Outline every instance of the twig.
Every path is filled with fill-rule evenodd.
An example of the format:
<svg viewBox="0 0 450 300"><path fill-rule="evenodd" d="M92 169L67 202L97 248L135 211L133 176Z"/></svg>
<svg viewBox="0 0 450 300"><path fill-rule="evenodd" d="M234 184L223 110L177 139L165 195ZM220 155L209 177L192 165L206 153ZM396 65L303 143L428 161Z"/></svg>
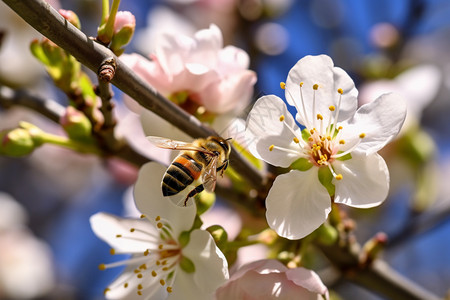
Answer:
<svg viewBox="0 0 450 300"><path fill-rule="evenodd" d="M66 108L53 100L40 98L22 90L14 90L4 86L0 86L0 107L7 109L17 106L27 107L39 113L54 122L58 124L60 119L63 115ZM150 161L150 159L137 152L126 143L122 142L121 147L113 151L104 152L104 155L114 155L139 167L140 166Z"/></svg>
<svg viewBox="0 0 450 300"><path fill-rule="evenodd" d="M404 277L380 259L375 260L368 266L362 266L359 261L358 254L351 252L347 247L340 247L337 245L329 246L317 245L324 254L342 273L347 279L353 282L371 290L389 299L402 300L400 299L411 300L438 300L440 298L420 287L420 286Z"/></svg>
<svg viewBox="0 0 450 300"><path fill-rule="evenodd" d="M117 66L116 73L111 83L133 98L144 107L152 111L186 133L194 138L218 135L215 131L204 125L197 119L184 111L176 105L165 98L139 77L128 67L123 63L107 48L94 41L67 21L46 2L42 0L2 0L29 24L42 34L67 51L88 68L96 72L104 60L112 57L116 58ZM233 168L255 188L259 190L264 187L264 178L257 169L239 155L236 150L232 148L231 159L233 163Z"/></svg>
<svg viewBox="0 0 450 300"><path fill-rule="evenodd" d="M29 108L43 115L47 118L57 123L58 123L60 118L64 113L65 110L63 106L56 102L52 100L42 99L31 94L23 90L17 90L17 91L5 86L0 86L0 106L6 109L8 109L14 106L21 106Z"/></svg>

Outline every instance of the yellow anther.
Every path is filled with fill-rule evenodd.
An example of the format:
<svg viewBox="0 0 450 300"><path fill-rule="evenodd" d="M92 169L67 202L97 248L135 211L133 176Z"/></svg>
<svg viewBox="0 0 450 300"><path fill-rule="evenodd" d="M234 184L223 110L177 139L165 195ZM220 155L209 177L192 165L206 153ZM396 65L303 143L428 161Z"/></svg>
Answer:
<svg viewBox="0 0 450 300"><path fill-rule="evenodd" d="M338 180L342 180L343 178L342 174L338 174L338 176L337 174L335 178Z"/></svg>
<svg viewBox="0 0 450 300"><path fill-rule="evenodd" d="M149 250L148 249L144 251L144 256L147 256L149 254Z"/></svg>
<svg viewBox="0 0 450 300"><path fill-rule="evenodd" d="M99 270L103 270L102 271L106 269L106 265L105 264L101 264L98 266Z"/></svg>
<svg viewBox="0 0 450 300"><path fill-rule="evenodd" d="M157 267L158 266L162 263L158 260L156 262Z"/></svg>
<svg viewBox="0 0 450 300"><path fill-rule="evenodd" d="M299 142L299 140L296 136L295 138L294 136L293 141L298 144Z"/></svg>
<svg viewBox="0 0 450 300"><path fill-rule="evenodd" d="M110 288L105 288L103 293L105 294L110 291Z"/></svg>
<svg viewBox="0 0 450 300"><path fill-rule="evenodd" d="M171 293L172 291L172 287L168 286L166 289L168 293Z"/></svg>
<svg viewBox="0 0 450 300"><path fill-rule="evenodd" d="M144 287L140 284L138 284L137 288L138 290L142 290L143 288Z"/></svg>
<svg viewBox="0 0 450 300"><path fill-rule="evenodd" d="M143 276L140 272L138 275L137 273L137 278L140 278L140 280Z"/></svg>
<svg viewBox="0 0 450 300"><path fill-rule="evenodd" d="M121 234L117 234L116 237L117 238L119 238L123 236Z"/></svg>
<svg viewBox="0 0 450 300"><path fill-rule="evenodd" d="M285 120L285 116L283 115L281 115L279 119L281 123L282 122Z"/></svg>
<svg viewBox="0 0 450 300"><path fill-rule="evenodd" d="M141 271L139 269L135 269L134 272L136 274L140 273Z"/></svg>
<svg viewBox="0 0 450 300"><path fill-rule="evenodd" d="M314 129L311 129L310 132L311 135L313 135L315 131Z"/></svg>
<svg viewBox="0 0 450 300"><path fill-rule="evenodd" d="M314 140L311 136L310 138L309 136L308 141L312 142Z"/></svg>
<svg viewBox="0 0 450 300"><path fill-rule="evenodd" d="M367 135L364 133L362 133L358 136L362 139Z"/></svg>
<svg viewBox="0 0 450 300"><path fill-rule="evenodd" d="M151 273L152 276L155 277L157 276L156 270L155 272L154 269Z"/></svg>
<svg viewBox="0 0 450 300"><path fill-rule="evenodd" d="M139 266L139 270L140 269L146 270L147 268L146 264L143 264Z"/></svg>
<svg viewBox="0 0 450 300"><path fill-rule="evenodd" d="M159 229L163 227L163 225L160 221L159 223L158 221L157 226Z"/></svg>
<svg viewBox="0 0 450 300"><path fill-rule="evenodd" d="M302 87L304 83L302 82L300 82L299 86L300 84L300 87Z"/></svg>
<svg viewBox="0 0 450 300"><path fill-rule="evenodd" d="M331 141L332 137L331 139L331 136L327 136L326 139L329 141Z"/></svg>
<svg viewBox="0 0 450 300"><path fill-rule="evenodd" d="M269 151L273 151L274 147L273 143L270 147L269 145Z"/></svg>
<svg viewBox="0 0 450 300"><path fill-rule="evenodd" d="M142 291L138 290L137 293L139 296L142 296Z"/></svg>
<svg viewBox="0 0 450 300"><path fill-rule="evenodd" d="M127 288L129 284L128 283L124 283L124 288Z"/></svg>
<svg viewBox="0 0 450 300"><path fill-rule="evenodd" d="M283 89L284 91L286 84L284 82L280 82L280 86L282 90Z"/></svg>
<svg viewBox="0 0 450 300"><path fill-rule="evenodd" d="M159 217L158 215L155 219L156 222L160 221L161 219L160 215Z"/></svg>
<svg viewBox="0 0 450 300"><path fill-rule="evenodd" d="M141 220L142 218L146 218L147 217L143 214L140 215Z"/></svg>
<svg viewBox="0 0 450 300"><path fill-rule="evenodd" d="M317 114L317 119L319 120L323 120L323 116L321 114Z"/></svg>
<svg viewBox="0 0 450 300"><path fill-rule="evenodd" d="M337 91L338 93L342 95L343 93L343 91L340 87Z"/></svg>
<svg viewBox="0 0 450 300"><path fill-rule="evenodd" d="M340 126L339 125L338 130L342 130L343 128L344 127Z"/></svg>
<svg viewBox="0 0 450 300"><path fill-rule="evenodd" d="M314 90L318 90L319 85L318 84L314 84L313 87Z"/></svg>
<svg viewBox="0 0 450 300"><path fill-rule="evenodd" d="M340 139L339 144L343 144L341 145L345 144L345 140L341 140Z"/></svg>
<svg viewBox="0 0 450 300"><path fill-rule="evenodd" d="M166 265L167 264L167 260L165 260L161 262L162 265Z"/></svg>
<svg viewBox="0 0 450 300"><path fill-rule="evenodd" d="M165 281L166 280L162 279L161 278L160 283L163 287L165 285Z"/></svg>
<svg viewBox="0 0 450 300"><path fill-rule="evenodd" d="M167 267L163 267L162 270L164 271L168 271L169 268Z"/></svg>
<svg viewBox="0 0 450 300"><path fill-rule="evenodd" d="M158 249L162 250L163 248L163 244L159 244L158 247Z"/></svg>
<svg viewBox="0 0 450 300"><path fill-rule="evenodd" d="M330 107L329 105L329 110L331 111L335 111L335 106L331 105Z"/></svg>
<svg viewBox="0 0 450 300"><path fill-rule="evenodd" d="M135 228L130 228L130 232L134 232L135 230Z"/></svg>
<svg viewBox="0 0 450 300"><path fill-rule="evenodd" d="M110 250L110 254L113 255L115 254L115 249L111 248Z"/></svg>

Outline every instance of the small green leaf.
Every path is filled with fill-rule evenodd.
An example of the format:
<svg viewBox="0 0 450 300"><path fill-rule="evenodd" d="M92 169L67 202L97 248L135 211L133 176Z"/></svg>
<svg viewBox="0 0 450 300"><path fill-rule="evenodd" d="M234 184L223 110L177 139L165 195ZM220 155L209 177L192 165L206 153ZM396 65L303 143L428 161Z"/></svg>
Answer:
<svg viewBox="0 0 450 300"><path fill-rule="evenodd" d="M335 187L333 183L332 185L333 176L330 170L326 167L321 167L320 169L319 167L318 178L320 182L327 190L330 196L333 197L335 194Z"/></svg>
<svg viewBox="0 0 450 300"><path fill-rule="evenodd" d="M349 153L345 155L344 156L336 158L336 160L338 160L343 161L348 160L352 158L351 153ZM338 154L343 152L341 151L342 152L338 152Z"/></svg>
<svg viewBox="0 0 450 300"><path fill-rule="evenodd" d="M186 272L187 273L194 273L195 271L195 266L193 262L188 258L184 256L182 256L179 264L182 270Z"/></svg>
<svg viewBox="0 0 450 300"><path fill-rule="evenodd" d="M182 248L186 246L189 243L190 239L190 231L183 231L178 238L178 241L181 247Z"/></svg>
<svg viewBox="0 0 450 300"><path fill-rule="evenodd" d="M304 158L299 158L291 164L290 168L293 169L301 171L306 171L310 169L313 165L308 159Z"/></svg>
<svg viewBox="0 0 450 300"><path fill-rule="evenodd" d="M226 244L228 240L228 235L226 231L222 226L218 225L212 225L206 229L211 235L213 238L217 246L221 249L223 249Z"/></svg>

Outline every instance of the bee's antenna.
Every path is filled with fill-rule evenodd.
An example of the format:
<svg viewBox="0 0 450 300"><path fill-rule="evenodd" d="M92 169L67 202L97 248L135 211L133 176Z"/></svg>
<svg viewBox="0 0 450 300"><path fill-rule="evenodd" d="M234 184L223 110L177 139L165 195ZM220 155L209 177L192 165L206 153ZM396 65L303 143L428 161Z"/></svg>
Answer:
<svg viewBox="0 0 450 300"><path fill-rule="evenodd" d="M226 139L224 140L226 141L232 140L232 137L230 137Z"/></svg>

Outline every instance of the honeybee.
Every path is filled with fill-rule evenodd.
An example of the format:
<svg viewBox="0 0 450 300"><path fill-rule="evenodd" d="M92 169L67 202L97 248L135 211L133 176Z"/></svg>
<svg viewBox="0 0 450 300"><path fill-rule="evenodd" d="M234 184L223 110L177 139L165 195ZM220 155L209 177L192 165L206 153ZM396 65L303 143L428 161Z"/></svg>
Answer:
<svg viewBox="0 0 450 300"><path fill-rule="evenodd" d="M212 136L205 139L201 138L195 140L191 143L183 142L160 137L150 136L146 138L158 147L168 149L177 150L181 150L180 154L175 158L164 174L162 181L162 190L163 196L172 196L177 194L182 191L196 180L200 179L201 183L189 192L184 201L184 206L186 206L188 199L205 190L213 193L216 183L217 171L222 176L228 166L231 149L228 139L224 139L220 137Z"/></svg>

